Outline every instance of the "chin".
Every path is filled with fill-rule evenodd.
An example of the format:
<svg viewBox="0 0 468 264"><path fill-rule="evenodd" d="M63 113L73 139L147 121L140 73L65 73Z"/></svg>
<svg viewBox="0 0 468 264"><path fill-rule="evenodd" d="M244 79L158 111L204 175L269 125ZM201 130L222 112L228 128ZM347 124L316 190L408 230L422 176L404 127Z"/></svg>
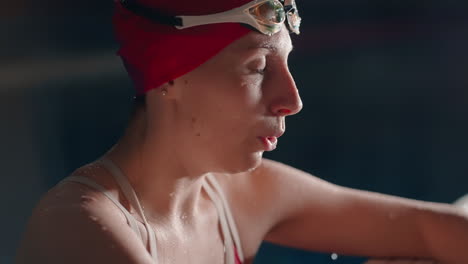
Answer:
<svg viewBox="0 0 468 264"><path fill-rule="evenodd" d="M256 169L260 165L262 161L263 151L257 151L259 152L254 152L250 153L247 155L240 155L235 158L219 163L221 164L225 164L222 167L220 172L225 173L233 174L252 171L252 170Z"/></svg>

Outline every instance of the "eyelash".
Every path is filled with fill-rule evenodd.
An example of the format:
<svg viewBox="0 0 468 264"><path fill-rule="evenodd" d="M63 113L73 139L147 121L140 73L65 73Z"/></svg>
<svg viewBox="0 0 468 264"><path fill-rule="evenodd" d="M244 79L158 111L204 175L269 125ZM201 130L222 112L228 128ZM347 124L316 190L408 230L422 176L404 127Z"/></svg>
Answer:
<svg viewBox="0 0 468 264"><path fill-rule="evenodd" d="M266 66L265 68L259 69L255 69L254 72L261 75L264 75L266 71Z"/></svg>

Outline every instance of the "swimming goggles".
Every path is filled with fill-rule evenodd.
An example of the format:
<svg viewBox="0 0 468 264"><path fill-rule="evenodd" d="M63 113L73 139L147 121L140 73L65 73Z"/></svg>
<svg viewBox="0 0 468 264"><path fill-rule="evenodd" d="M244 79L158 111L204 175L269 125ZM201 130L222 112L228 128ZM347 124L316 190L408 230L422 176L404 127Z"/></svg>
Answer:
<svg viewBox="0 0 468 264"><path fill-rule="evenodd" d="M161 13L156 10L140 5L134 0L119 0L123 7L138 15L149 19L158 23L171 25L179 29L183 29L201 25L223 23L240 23L248 25L256 29L261 33L268 35L272 35L280 31L282 26L285 21L287 27L291 33L300 34L299 28L301 21L295 1L296 0L255 0L236 8L223 12L206 15L196 16L171 16Z"/></svg>

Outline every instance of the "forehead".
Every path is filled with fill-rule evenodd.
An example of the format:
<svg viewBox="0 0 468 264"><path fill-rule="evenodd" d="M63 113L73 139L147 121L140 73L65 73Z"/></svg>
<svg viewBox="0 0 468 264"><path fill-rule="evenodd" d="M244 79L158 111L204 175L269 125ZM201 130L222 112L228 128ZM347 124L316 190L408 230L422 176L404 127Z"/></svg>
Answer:
<svg viewBox="0 0 468 264"><path fill-rule="evenodd" d="M287 29L283 28L281 31L271 36L269 36L259 33L253 31L248 34L232 44L230 48L234 51L241 52L245 52L250 51L254 49L266 49L279 54L288 55L291 51L293 47L289 33Z"/></svg>

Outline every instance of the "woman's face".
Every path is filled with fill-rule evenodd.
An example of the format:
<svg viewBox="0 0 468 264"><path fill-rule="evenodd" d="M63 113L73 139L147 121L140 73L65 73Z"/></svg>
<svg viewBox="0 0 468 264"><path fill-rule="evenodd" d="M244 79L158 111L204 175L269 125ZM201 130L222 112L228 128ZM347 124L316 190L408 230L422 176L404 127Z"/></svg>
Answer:
<svg viewBox="0 0 468 264"><path fill-rule="evenodd" d="M288 30L284 27L282 31L272 36L268 36L252 32L227 47L214 57L195 70L175 80L174 85L169 87L175 95L173 103L174 135L175 147L180 151L178 155L191 162L190 166L199 166L213 172L235 173L252 169L259 165L264 151L269 151L275 147L275 137L279 137L285 130L285 117L299 112L303 106L293 79L289 71L287 62L292 46Z"/></svg>

